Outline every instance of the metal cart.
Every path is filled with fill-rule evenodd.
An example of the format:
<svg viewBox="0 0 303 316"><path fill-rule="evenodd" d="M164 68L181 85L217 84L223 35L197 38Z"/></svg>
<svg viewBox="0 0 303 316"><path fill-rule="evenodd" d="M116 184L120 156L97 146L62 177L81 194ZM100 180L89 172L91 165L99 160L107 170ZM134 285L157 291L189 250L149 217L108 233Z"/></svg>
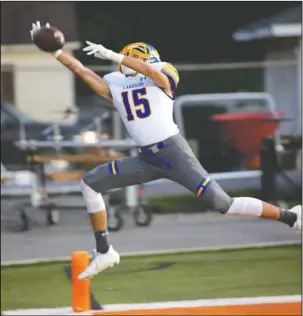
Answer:
<svg viewBox="0 0 303 316"><path fill-rule="evenodd" d="M48 225L56 225L59 221L59 206L50 201L50 194L60 194L81 193L79 182L70 182L69 184L54 186L51 189L47 184L47 179L44 170L44 164L50 161L59 160L64 160L69 162L96 163L101 164L113 160L121 158L123 155L114 155L101 156L90 154L60 154L61 148L114 148L118 150L129 150L132 156L136 156L138 151L134 142L128 138L123 140L104 140L100 142L91 144L72 141L47 141L25 140L18 141L16 145L27 152L28 158L32 173L30 196L30 202L20 206L20 217L22 225L21 228L24 231L29 230L31 226L31 219L28 210L29 206L38 209L46 210L46 221ZM125 188L124 203L114 206L110 204L110 193L105 198L108 215L108 228L112 231L119 231L124 225L123 214L126 211L130 212L133 216L134 221L137 226L148 226L152 220L152 211L147 201L144 197L144 190L143 186L133 186ZM40 148L51 148L55 149L56 153L51 155L35 155L35 151Z"/></svg>

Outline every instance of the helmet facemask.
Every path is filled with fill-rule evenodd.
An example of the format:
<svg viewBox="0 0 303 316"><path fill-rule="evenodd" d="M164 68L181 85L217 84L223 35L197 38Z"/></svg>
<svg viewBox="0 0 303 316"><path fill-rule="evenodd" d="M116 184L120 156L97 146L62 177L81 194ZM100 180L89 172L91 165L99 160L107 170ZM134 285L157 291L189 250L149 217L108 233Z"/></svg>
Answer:
<svg viewBox="0 0 303 316"><path fill-rule="evenodd" d="M121 65L121 69L122 73L126 75L127 76L132 76L137 74L138 73L134 70L122 64ZM125 54L125 56L128 56L141 60L145 62L145 60L141 55L136 53L136 52L132 50L134 49L130 49L130 51L127 51Z"/></svg>
<svg viewBox="0 0 303 316"><path fill-rule="evenodd" d="M147 63L151 63L156 61L160 61L159 55L157 51L152 47L144 43L132 43L134 44L130 44L123 48L123 50L119 53L121 54L135 58ZM118 66L118 68L124 75L129 76L133 76L137 74L138 73L134 70L122 64ZM152 51L154 50L155 52Z"/></svg>

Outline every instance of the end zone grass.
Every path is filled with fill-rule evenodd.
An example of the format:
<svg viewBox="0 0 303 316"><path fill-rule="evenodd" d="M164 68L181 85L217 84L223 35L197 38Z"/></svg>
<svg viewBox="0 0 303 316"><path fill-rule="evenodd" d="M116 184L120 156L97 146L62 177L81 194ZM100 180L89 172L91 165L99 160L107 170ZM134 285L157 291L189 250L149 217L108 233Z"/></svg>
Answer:
<svg viewBox="0 0 303 316"><path fill-rule="evenodd" d="M120 265L112 269L107 270L92 280L92 291L101 304L130 303L143 303L159 301L173 301L212 298L289 295L301 293L301 245L295 246L209 252L122 258ZM70 306L71 286L63 271L65 263L43 264L1 268L1 288L2 310L29 308L42 308L64 306Z"/></svg>

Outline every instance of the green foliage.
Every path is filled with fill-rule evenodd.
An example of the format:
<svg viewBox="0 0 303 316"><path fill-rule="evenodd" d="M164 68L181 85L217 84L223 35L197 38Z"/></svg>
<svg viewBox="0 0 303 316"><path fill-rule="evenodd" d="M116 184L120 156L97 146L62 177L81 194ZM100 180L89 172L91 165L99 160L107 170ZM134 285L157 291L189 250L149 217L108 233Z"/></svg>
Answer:
<svg viewBox="0 0 303 316"><path fill-rule="evenodd" d="M174 213L181 213L185 212L192 213L200 212L211 211L211 209L207 203L202 199L200 199L193 195L189 194L183 195L171 195L160 197L151 198L149 202L153 209L155 213L161 214ZM280 200L286 203L290 207L303 202L298 198L293 191L280 191L279 194ZM257 198L261 198L260 190L243 189L230 192L228 193L234 197L247 196ZM120 204L123 200L123 196L121 192L119 192L112 195L111 199L111 203L116 204Z"/></svg>

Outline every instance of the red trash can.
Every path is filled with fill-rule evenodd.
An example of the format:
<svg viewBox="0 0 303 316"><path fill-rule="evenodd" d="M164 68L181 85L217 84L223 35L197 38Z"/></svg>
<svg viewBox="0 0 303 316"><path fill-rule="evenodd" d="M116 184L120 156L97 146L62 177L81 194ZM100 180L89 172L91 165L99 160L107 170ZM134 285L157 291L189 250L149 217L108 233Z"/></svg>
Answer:
<svg viewBox="0 0 303 316"><path fill-rule="evenodd" d="M232 113L218 114L213 116L211 119L219 124L223 132L236 150L243 154L248 156L248 159L245 166L250 169L259 169L260 165L259 151L261 147L264 137L269 136L274 136L280 123L284 118L284 114L281 112L254 112L252 113Z"/></svg>

